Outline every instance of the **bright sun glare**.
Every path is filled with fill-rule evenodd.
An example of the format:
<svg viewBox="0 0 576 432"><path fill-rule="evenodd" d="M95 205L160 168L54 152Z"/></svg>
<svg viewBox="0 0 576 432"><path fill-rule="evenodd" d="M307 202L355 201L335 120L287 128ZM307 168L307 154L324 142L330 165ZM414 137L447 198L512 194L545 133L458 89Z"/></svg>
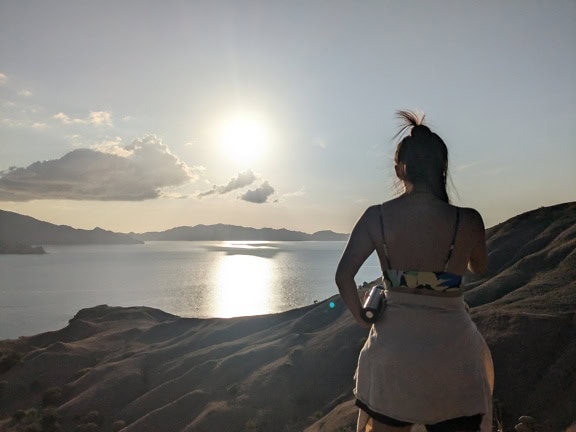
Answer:
<svg viewBox="0 0 576 432"><path fill-rule="evenodd" d="M229 119L223 123L220 129L220 143L225 154L234 161L243 165L248 165L254 162L261 157L264 151L268 140L266 128L261 120L255 117L246 115L238 115Z"/></svg>
<svg viewBox="0 0 576 432"><path fill-rule="evenodd" d="M221 258L218 274L218 283L214 291L215 299L213 303L215 307L214 315L221 317L245 316L265 313L270 308L272 280L273 276L272 261L266 258L248 255L226 255Z"/></svg>

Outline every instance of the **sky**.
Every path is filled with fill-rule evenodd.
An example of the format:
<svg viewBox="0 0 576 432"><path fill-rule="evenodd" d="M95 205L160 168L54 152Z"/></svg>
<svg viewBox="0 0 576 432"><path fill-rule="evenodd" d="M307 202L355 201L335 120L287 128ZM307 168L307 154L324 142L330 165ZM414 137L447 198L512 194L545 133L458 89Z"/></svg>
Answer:
<svg viewBox="0 0 576 432"><path fill-rule="evenodd" d="M576 199L576 0L405 1L279 0L194 1L108 0L0 0L0 208L53 223L88 229L97 227L120 232L160 231L179 226L221 223L257 227L285 228L312 233L321 230L348 232L366 207L398 196L393 175L394 136L398 130L397 109L424 111L428 125L446 141L450 155L451 197L454 204L478 209L488 228L525 211Z"/></svg>

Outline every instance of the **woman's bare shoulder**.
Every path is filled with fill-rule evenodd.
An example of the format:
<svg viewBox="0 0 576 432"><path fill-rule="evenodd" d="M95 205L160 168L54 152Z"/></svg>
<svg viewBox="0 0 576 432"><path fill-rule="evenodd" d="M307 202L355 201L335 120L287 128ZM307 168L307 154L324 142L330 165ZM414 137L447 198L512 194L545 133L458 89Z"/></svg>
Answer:
<svg viewBox="0 0 576 432"><path fill-rule="evenodd" d="M480 213L476 209L472 208L463 207L459 207L459 209L462 220L469 224L472 228L484 230L484 224L483 219Z"/></svg>
<svg viewBox="0 0 576 432"><path fill-rule="evenodd" d="M401 201L398 197L379 204L372 205L367 208L364 214L368 220L373 221L377 221L380 223L382 215L389 215L395 213L401 209L399 205Z"/></svg>
<svg viewBox="0 0 576 432"><path fill-rule="evenodd" d="M390 211L386 208L388 203L381 204L375 204L367 207L357 222L355 227L360 230L365 230L371 237L375 238L379 238L382 229L382 225L383 215Z"/></svg>
<svg viewBox="0 0 576 432"><path fill-rule="evenodd" d="M360 217L359 222L365 224L369 226L376 224L380 220L381 210L382 204L375 204L366 208L366 209Z"/></svg>
<svg viewBox="0 0 576 432"><path fill-rule="evenodd" d="M373 207L377 207L380 211L380 208L385 212L393 210L397 208L402 202L402 196L397 197L384 202L380 204Z"/></svg>

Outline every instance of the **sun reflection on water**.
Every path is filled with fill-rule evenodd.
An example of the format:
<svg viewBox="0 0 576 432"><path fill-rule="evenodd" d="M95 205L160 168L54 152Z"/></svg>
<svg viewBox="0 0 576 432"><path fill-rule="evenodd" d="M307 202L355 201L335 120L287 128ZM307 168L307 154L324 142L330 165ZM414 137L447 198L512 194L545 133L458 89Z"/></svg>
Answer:
<svg viewBox="0 0 576 432"><path fill-rule="evenodd" d="M217 272L217 285L214 291L215 297L212 303L214 308L213 316L222 317L244 316L268 313L271 299L271 285L273 273L272 260L258 256L238 254L222 255Z"/></svg>

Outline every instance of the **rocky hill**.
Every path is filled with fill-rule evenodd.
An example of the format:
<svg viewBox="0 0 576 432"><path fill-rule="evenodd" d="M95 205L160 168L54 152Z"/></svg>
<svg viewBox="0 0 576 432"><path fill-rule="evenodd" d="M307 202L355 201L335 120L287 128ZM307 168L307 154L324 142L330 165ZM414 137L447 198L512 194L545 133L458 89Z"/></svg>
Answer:
<svg viewBox="0 0 576 432"><path fill-rule="evenodd" d="M489 229L486 234L489 253L489 269L481 278L470 278L466 299L473 308L473 317L485 335L495 358L495 395L503 403L502 412L507 421L519 413L530 413L557 426L576 420L576 203L572 202L527 212Z"/></svg>
<svg viewBox="0 0 576 432"><path fill-rule="evenodd" d="M323 302L280 314L226 319L184 319L145 307L125 308L100 306L80 311L63 330L0 342L0 430L131 431L295 431L318 432L353 431L356 412L352 400L353 375L357 357L368 331L355 325L338 296ZM576 420L575 390L576 379L576 202L525 213L487 231L491 265L485 277L471 280L467 299L473 307L471 315L485 336L492 351L496 370L495 407L506 431L511 431L519 415L534 416L540 431L563 431Z"/></svg>
<svg viewBox="0 0 576 432"><path fill-rule="evenodd" d="M76 229L69 226L61 225L57 225L41 221L31 217L7 211L0 210L0 243L7 245L48 245L107 244L135 244L143 242L125 234L120 234L98 228L91 230Z"/></svg>

